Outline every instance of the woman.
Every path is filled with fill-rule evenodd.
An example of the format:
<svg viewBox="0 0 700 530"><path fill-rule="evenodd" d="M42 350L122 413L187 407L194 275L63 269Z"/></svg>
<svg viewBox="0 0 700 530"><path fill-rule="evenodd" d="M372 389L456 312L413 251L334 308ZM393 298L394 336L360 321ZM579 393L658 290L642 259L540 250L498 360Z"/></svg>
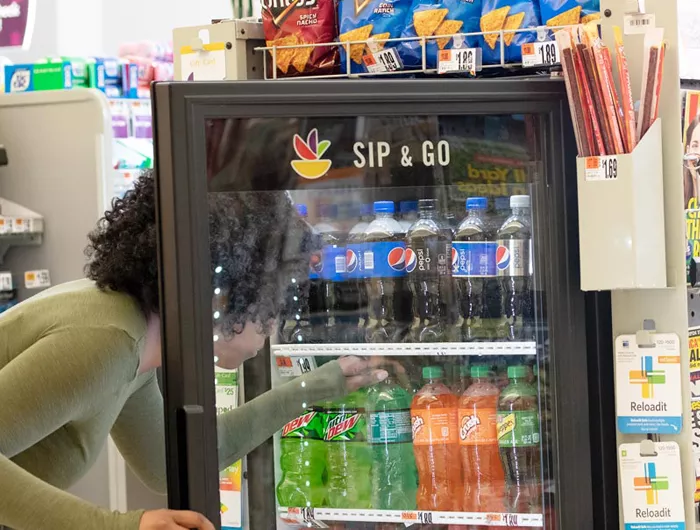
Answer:
<svg viewBox="0 0 700 530"><path fill-rule="evenodd" d="M93 464L109 433L138 477L154 491L166 492L163 404L154 371L161 363L159 306L156 255L155 196L152 174L142 175L134 189L113 205L90 238L87 279L51 288L4 313L0 318L0 523L16 530L139 530L214 529L200 514L165 510L117 514L92 506L62 491L77 481ZM273 328L287 279L307 273L311 236L308 227L297 217L285 194L259 193L234 195L216 194L210 198L211 256L216 297L214 353L220 366L232 369L256 354ZM220 464L224 467L239 459L304 410L305 406L384 379L388 374L357 358L345 358L330 363L220 417L218 427Z"/></svg>
<svg viewBox="0 0 700 530"><path fill-rule="evenodd" d="M698 203L698 174L700 155L700 125L700 116L696 116L688 125L686 132L686 137L684 157L684 209L699 209Z"/></svg>

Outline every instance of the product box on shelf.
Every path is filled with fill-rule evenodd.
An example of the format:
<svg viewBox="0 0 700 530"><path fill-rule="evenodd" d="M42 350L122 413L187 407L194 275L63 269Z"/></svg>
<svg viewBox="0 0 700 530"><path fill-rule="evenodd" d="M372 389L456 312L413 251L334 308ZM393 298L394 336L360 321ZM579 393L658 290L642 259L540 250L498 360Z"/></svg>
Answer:
<svg viewBox="0 0 700 530"><path fill-rule="evenodd" d="M2 83L4 92L12 93L64 89L68 89L72 88L72 74L70 62L66 61L54 62L30 64L8 65L4 66L4 79Z"/></svg>

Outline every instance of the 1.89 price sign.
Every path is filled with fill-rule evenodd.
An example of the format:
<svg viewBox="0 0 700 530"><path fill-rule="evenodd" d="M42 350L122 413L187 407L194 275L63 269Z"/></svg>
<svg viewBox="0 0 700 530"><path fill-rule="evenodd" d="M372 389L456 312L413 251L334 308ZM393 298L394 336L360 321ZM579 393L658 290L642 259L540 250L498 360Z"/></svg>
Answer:
<svg viewBox="0 0 700 530"><path fill-rule="evenodd" d="M552 66L560 63L560 57L558 47L556 41L548 41L544 42L527 43L522 45L522 59L524 67Z"/></svg>

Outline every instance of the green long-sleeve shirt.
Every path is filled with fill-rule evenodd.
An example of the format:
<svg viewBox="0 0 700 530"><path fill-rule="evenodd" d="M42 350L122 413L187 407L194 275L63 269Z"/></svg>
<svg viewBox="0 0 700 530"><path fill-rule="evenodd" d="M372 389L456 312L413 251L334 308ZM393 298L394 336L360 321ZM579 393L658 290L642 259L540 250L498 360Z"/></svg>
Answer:
<svg viewBox="0 0 700 530"><path fill-rule="evenodd" d="M146 320L133 300L127 295L101 291L89 280L81 280L50 289L0 315L0 523L16 530L40 530L82 528L94 530L137 530L142 512L114 513L92 505L62 491L79 480L94 463L110 433L131 468L148 487L158 492L166 492L163 404L154 371L138 375L140 356L145 340ZM260 444L301 412L304 404L334 397L345 388L344 377L337 362L333 362L219 417L218 431L220 463L224 465L235 461Z"/></svg>

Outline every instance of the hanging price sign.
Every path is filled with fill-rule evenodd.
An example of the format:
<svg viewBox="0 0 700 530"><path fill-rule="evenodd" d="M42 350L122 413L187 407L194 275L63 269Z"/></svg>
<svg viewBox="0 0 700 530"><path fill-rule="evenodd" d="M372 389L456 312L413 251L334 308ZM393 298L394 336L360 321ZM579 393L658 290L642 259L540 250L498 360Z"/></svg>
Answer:
<svg viewBox="0 0 700 530"><path fill-rule="evenodd" d="M524 67L549 66L560 64L560 57L558 47L556 41L548 41L544 42L527 43L522 45L522 61Z"/></svg>
<svg viewBox="0 0 700 530"><path fill-rule="evenodd" d="M363 59L369 73L382 73L399 71L404 67L394 47L369 54L364 56Z"/></svg>
<svg viewBox="0 0 700 530"><path fill-rule="evenodd" d="M613 181L618 179L618 158L615 154L610 156L588 157L585 160L585 172L584 176L586 181Z"/></svg>
<svg viewBox="0 0 700 530"><path fill-rule="evenodd" d="M474 75L481 70L481 60L480 56L481 50L473 48L463 48L459 49L440 50L438 60L438 74L453 73L462 72Z"/></svg>

